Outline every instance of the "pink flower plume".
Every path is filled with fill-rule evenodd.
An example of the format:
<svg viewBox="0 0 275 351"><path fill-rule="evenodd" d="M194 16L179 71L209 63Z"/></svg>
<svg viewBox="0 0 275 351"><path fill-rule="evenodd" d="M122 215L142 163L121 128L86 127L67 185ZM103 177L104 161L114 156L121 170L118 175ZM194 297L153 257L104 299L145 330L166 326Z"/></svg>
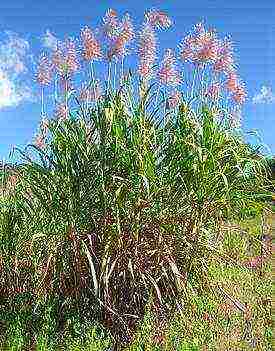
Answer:
<svg viewBox="0 0 275 351"><path fill-rule="evenodd" d="M167 49L164 55L163 62L162 60L161 67L158 72L158 77L161 84L175 86L180 84L180 77L179 73L176 68L176 59L171 49Z"/></svg>

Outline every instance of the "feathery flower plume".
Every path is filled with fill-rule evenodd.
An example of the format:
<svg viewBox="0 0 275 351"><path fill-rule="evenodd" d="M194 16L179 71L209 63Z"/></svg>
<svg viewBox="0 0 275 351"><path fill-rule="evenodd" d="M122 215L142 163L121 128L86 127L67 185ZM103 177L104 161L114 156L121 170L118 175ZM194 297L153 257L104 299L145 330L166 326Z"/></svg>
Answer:
<svg viewBox="0 0 275 351"><path fill-rule="evenodd" d="M148 61L143 59L144 60L141 60L139 64L138 71L141 77L143 77L145 79L149 79L152 74L152 66Z"/></svg>
<svg viewBox="0 0 275 351"><path fill-rule="evenodd" d="M140 75L144 78L149 78L152 74L152 67L156 59L156 39L155 32L152 26L147 23L148 24L144 23L141 31L139 34L139 43L138 47L139 65L138 70Z"/></svg>
<svg viewBox="0 0 275 351"><path fill-rule="evenodd" d="M68 76L76 72L79 68L79 64L77 56L76 46L74 40L72 39L67 39L65 43L61 43L59 42L55 51L53 52L52 57L52 61L55 69L60 76L65 77L63 76Z"/></svg>
<svg viewBox="0 0 275 351"><path fill-rule="evenodd" d="M180 105L181 99L182 97L180 92L178 91L174 91L168 98L167 105L168 103L168 108L171 109L175 108Z"/></svg>
<svg viewBox="0 0 275 351"><path fill-rule="evenodd" d="M234 92L238 86L238 77L235 71L230 71L227 75L227 80L226 78L225 86L230 93Z"/></svg>
<svg viewBox="0 0 275 351"><path fill-rule="evenodd" d="M114 42L110 44L110 46L107 52L107 57L108 61L111 61L113 57L114 58L118 59L123 57L126 55L125 42L123 38L124 37L118 36Z"/></svg>
<svg viewBox="0 0 275 351"><path fill-rule="evenodd" d="M200 65L204 63L213 62L217 59L218 55L218 42L215 31L211 30L206 31L202 23L197 23L199 24L195 25L193 33L184 38L184 39L180 45L180 56L183 61L189 61L196 64Z"/></svg>
<svg viewBox="0 0 275 351"><path fill-rule="evenodd" d="M167 49L164 55L160 70L158 72L158 78L161 84L175 86L180 84L180 76L175 66L176 62L176 59L171 49Z"/></svg>
<svg viewBox="0 0 275 351"><path fill-rule="evenodd" d="M79 66L79 62L78 61L76 47L75 42L73 39L69 39L67 40L66 41L66 62L68 70L70 73L74 73L78 70Z"/></svg>
<svg viewBox="0 0 275 351"><path fill-rule="evenodd" d="M128 53L126 47L129 42L133 40L134 36L134 30L132 22L130 17L127 13L122 20L117 37L110 43L110 47L107 53L107 57L110 62L113 57L117 59L125 57Z"/></svg>
<svg viewBox="0 0 275 351"><path fill-rule="evenodd" d="M233 48L232 43L229 39L230 38L225 38L224 40L219 42L217 57L217 58L213 66L213 70L216 72L220 72L227 73L233 70L234 68Z"/></svg>
<svg viewBox="0 0 275 351"><path fill-rule="evenodd" d="M212 62L216 60L218 52L218 43L214 33L209 31L200 35L197 39L197 52L196 57L195 57L198 62L205 62L212 61Z"/></svg>
<svg viewBox="0 0 275 351"><path fill-rule="evenodd" d="M179 46L181 51L180 52L180 56L182 60L182 61L186 61L194 59L193 58L193 46L194 46L196 41L195 40L192 35L189 34L184 38L182 42Z"/></svg>
<svg viewBox="0 0 275 351"><path fill-rule="evenodd" d="M101 52L100 44L99 43L95 37L91 29L87 26L85 26L81 31L81 36L83 51L82 55L83 55L84 60L89 61L100 59L102 55Z"/></svg>
<svg viewBox="0 0 275 351"><path fill-rule="evenodd" d="M113 40L117 37L119 28L117 13L116 11L112 9L108 9L106 12L104 17L103 18L103 33L105 37L109 40Z"/></svg>
<svg viewBox="0 0 275 351"><path fill-rule="evenodd" d="M37 72L36 77L37 82L42 86L48 85L51 83L53 74L53 68L48 58L45 54L42 54L40 58Z"/></svg>
<svg viewBox="0 0 275 351"><path fill-rule="evenodd" d="M41 115L44 115L44 86L46 86L50 84L52 80L53 76L53 66L50 62L48 58L45 54L41 55L36 76L36 79L37 83L41 85Z"/></svg>
<svg viewBox="0 0 275 351"><path fill-rule="evenodd" d="M122 22L120 28L120 35L124 40L125 42L129 42L133 39L135 35L134 33L134 29L132 21L129 14L128 13L123 17Z"/></svg>
<svg viewBox="0 0 275 351"><path fill-rule="evenodd" d="M247 94L246 95L245 84L243 83L239 83L237 87L235 89L232 96L233 101L237 104L243 104L245 102Z"/></svg>
<svg viewBox="0 0 275 351"><path fill-rule="evenodd" d="M60 74L62 74L63 71L64 59L62 47L62 43L60 42L58 42L56 48L53 52L52 55L52 59L53 65L56 71Z"/></svg>
<svg viewBox="0 0 275 351"><path fill-rule="evenodd" d="M167 29L172 26L172 21L167 14L163 11L155 9L151 9L145 13L145 17L147 21L151 26L162 29Z"/></svg>
<svg viewBox="0 0 275 351"><path fill-rule="evenodd" d="M238 104L242 104L245 102L246 96L245 84L239 81L238 77L235 71L233 69L227 73L227 78L225 82L225 86L230 93L232 94L231 96L233 101Z"/></svg>

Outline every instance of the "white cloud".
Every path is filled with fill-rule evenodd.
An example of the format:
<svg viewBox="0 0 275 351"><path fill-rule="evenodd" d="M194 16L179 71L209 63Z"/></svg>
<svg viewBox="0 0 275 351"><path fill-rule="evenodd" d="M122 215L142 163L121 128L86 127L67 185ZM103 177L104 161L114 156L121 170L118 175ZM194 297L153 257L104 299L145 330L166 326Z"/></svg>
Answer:
<svg viewBox="0 0 275 351"><path fill-rule="evenodd" d="M32 59L32 56L30 52L30 46L28 42L17 34L11 31L6 31L4 32L6 39L0 42L0 109L8 107L14 107L24 102L33 100L33 94L29 77L29 65Z"/></svg>
<svg viewBox="0 0 275 351"><path fill-rule="evenodd" d="M42 45L46 48L50 49L51 50L55 50L57 46L58 40L55 36L55 35L51 33L49 29L47 29L45 34L42 37L41 42L42 40Z"/></svg>
<svg viewBox="0 0 275 351"><path fill-rule="evenodd" d="M272 91L271 87L266 86L262 86L260 92L253 97L252 102L255 104L267 104L274 103L275 101L275 96Z"/></svg>

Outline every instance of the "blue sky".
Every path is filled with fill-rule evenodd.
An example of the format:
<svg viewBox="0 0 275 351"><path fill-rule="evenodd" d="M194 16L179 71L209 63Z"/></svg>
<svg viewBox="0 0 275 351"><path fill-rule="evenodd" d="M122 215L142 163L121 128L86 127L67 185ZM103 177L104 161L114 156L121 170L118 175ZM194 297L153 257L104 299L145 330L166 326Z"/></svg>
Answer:
<svg viewBox="0 0 275 351"><path fill-rule="evenodd" d="M248 99L243 110L243 129L245 133L251 130L257 130L262 140L268 147L265 152L275 154L275 2L271 0L254 1L250 0L228 1L202 0L184 1L180 0L172 1L103 1L49 0L43 1L9 0L2 0L0 4L0 159L7 158L12 145L22 146L31 141L37 128L40 117L40 105L36 98L37 92L33 77L34 69L34 64L42 48L42 39L48 30L60 39L64 39L65 35L76 36L84 25L98 26L107 8L114 8L122 15L126 12L130 13L134 19L135 23L141 23L145 9L153 7L165 10L171 16L174 22L173 28L161 35L160 43L163 48L176 47L180 41L196 23L202 20L210 27L215 27L222 36L230 34L235 45L236 54L241 78L246 82L248 93Z"/></svg>

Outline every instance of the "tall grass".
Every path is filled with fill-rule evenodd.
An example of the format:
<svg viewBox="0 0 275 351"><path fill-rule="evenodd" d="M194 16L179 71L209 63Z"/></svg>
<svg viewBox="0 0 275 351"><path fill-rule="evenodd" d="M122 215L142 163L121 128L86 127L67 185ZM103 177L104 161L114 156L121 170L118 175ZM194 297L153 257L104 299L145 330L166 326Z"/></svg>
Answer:
<svg viewBox="0 0 275 351"><path fill-rule="evenodd" d="M70 326L75 319L83 326L90 323L103 325L110 333L117 347L130 342L140 322L146 315L147 306L151 306L159 318L169 318L178 307L181 299L188 299L187 282L193 280L198 291L216 289L208 282L208 257L220 256L217 246L221 224L244 217L249 209L259 208L257 197L267 192L268 169L265 159L244 142L240 132L232 127L230 109L226 109L223 100L209 100L199 89L195 100L192 95L190 101L182 93L176 106L171 106L171 97L144 78L140 80L130 73L117 89L110 84L116 76L110 76L104 92L94 103L80 102L74 91L61 95L67 108L64 116L42 121L38 142L19 151L22 160L14 175L10 176L2 188L0 221L1 257L1 300L10 315L7 319L17 318L19 312L27 317L16 330L22 334L12 334L18 345L38 345L44 342L43 335L36 341L35 336L44 324L42 316L48 315L49 321L44 340L58 330L61 344L67 332L76 335ZM192 88L206 89L202 80ZM95 90L93 76L90 83ZM217 112L222 113L222 118L217 118Z"/></svg>

